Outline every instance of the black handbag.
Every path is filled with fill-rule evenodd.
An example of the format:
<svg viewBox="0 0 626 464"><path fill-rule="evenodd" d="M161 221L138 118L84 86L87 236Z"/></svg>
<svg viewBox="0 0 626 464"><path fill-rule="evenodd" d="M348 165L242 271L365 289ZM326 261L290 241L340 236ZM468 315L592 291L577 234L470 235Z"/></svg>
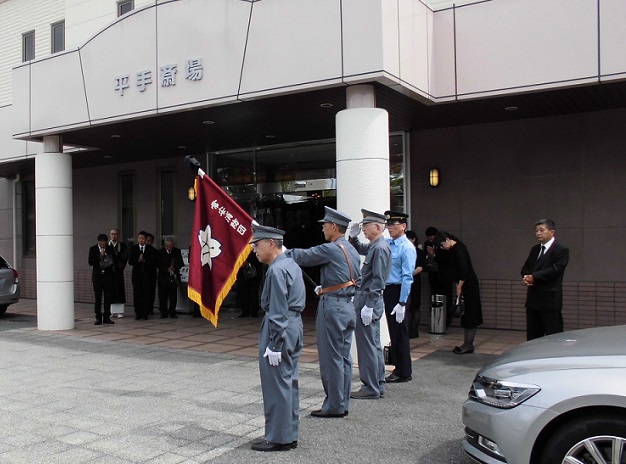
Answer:
<svg viewBox="0 0 626 464"><path fill-rule="evenodd" d="M464 313L465 309L465 305L463 296L458 297L455 304L453 308L453 316L456 318L460 318Z"/></svg>
<svg viewBox="0 0 626 464"><path fill-rule="evenodd" d="M114 263L112 256L105 254L103 259L100 263L100 268L102 269L106 269L112 267Z"/></svg>

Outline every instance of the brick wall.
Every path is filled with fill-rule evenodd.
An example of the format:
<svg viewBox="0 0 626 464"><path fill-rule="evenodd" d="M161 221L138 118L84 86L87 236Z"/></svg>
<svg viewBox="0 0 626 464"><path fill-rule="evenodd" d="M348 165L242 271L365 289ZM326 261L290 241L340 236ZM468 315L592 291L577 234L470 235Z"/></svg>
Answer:
<svg viewBox="0 0 626 464"><path fill-rule="evenodd" d="M565 282L563 287L564 295L564 307L563 312L565 330L571 330L583 328L626 324L626 283L620 282ZM522 284L521 280L481 280L481 299L483 306L483 328L519 330L526 331L525 306L526 287ZM422 288L421 308L423 324L430 324L430 293L427 285Z"/></svg>
<svg viewBox="0 0 626 464"><path fill-rule="evenodd" d="M602 326L626 324L626 282L564 282L564 305L563 316L566 330ZM480 283L484 322L482 328L517 330L526 330L525 303L526 288L520 280L482 280ZM75 292L75 301L86 303L93 302L93 291L90 272L76 272L74 284ZM36 281L34 269L24 269L20 274L23 298L36 298ZM422 324L430 325L430 292L427 284L423 282L421 300ZM127 303L132 305L132 288L130 272L125 272L125 286Z"/></svg>

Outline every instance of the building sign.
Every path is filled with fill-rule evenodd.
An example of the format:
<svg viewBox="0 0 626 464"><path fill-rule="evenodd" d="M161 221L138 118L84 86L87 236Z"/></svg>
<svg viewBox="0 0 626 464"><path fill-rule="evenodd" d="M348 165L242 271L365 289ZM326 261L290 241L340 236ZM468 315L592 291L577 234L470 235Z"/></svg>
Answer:
<svg viewBox="0 0 626 464"><path fill-rule="evenodd" d="M161 87L172 87L176 85L176 76L178 69L178 64L167 64L159 68L159 82ZM185 79L192 81L198 81L202 79L203 75L203 67L201 58L187 59L185 65ZM136 73L135 80L135 84L140 92L144 92L147 85L152 84L152 70L147 69ZM130 88L130 74L125 74L114 77L114 90L123 96L125 90Z"/></svg>

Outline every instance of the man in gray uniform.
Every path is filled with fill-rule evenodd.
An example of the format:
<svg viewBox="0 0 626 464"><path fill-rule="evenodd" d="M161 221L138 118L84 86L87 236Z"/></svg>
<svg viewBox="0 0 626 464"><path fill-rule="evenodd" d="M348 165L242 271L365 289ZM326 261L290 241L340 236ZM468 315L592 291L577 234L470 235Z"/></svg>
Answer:
<svg viewBox="0 0 626 464"><path fill-rule="evenodd" d="M253 238L250 245L260 262L269 265L261 297L261 307L265 314L259 334L259 366L264 406L265 424L265 439L254 443L251 448L258 451L286 451L297 447L299 424L299 406L298 361L303 345L303 327L300 315L305 306L305 289L301 270L295 262L282 253L282 246L284 231L270 227L252 224Z"/></svg>
<svg viewBox="0 0 626 464"><path fill-rule="evenodd" d="M323 223L322 229L325 239L329 242L309 249L296 249L286 250L285 254L301 266L321 266L320 286L315 290L319 297L316 320L317 345L321 378L326 397L320 410L311 411L311 416L325 418L340 418L348 415L352 376L351 344L356 321L354 308L352 301L356 288L360 283L360 258L357 252L345 239L345 232L351 220L348 216L332 208L325 207L325 217L318 222Z"/></svg>
<svg viewBox="0 0 626 464"><path fill-rule="evenodd" d="M362 231L370 244L361 243L357 237L360 231L359 223L352 225L349 232L350 242L361 255L366 255L362 268L362 276L361 285L357 290L354 300L354 306L356 310L357 320L355 332L358 357L360 379L363 384L360 389L351 393L351 398L360 399L376 399L384 397L385 379L385 369L383 352L380 337L380 320L384 311L383 292L385 288L385 283L390 273L392 261L389 245L382 235L385 228L386 219L384 215L362 209L363 218L362 223Z"/></svg>

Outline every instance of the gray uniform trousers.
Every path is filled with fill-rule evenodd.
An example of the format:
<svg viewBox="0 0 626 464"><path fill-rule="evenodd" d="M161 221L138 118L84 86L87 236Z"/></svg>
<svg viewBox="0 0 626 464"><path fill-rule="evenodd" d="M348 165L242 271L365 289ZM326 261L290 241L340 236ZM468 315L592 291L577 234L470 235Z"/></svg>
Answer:
<svg viewBox="0 0 626 464"><path fill-rule="evenodd" d="M349 405L352 380L352 362L351 351L352 337L355 327L355 310L350 298L330 295L322 295L318 303L316 322L317 345L321 379L326 396L321 409L324 413L340 414L349 410Z"/></svg>
<svg viewBox="0 0 626 464"><path fill-rule="evenodd" d="M385 386L385 369L383 349L381 344L380 333L380 323L384 310L384 304L382 298L378 299L373 309L373 315L372 322L366 327L363 323L360 316L361 308L365 305L368 295L368 291L361 291L357 290L354 300L354 305L356 317L356 327L355 332L360 379L363 384L359 391L375 395L384 394Z"/></svg>
<svg viewBox="0 0 626 464"><path fill-rule="evenodd" d="M300 314L294 311L289 312L283 347L281 351L281 363L277 366L270 366L268 358L262 357L270 342L268 317L264 317L259 335L259 366L264 404L265 424L265 440L275 443L290 443L298 439L299 423L299 409L298 360L302 351L303 343L303 326Z"/></svg>

